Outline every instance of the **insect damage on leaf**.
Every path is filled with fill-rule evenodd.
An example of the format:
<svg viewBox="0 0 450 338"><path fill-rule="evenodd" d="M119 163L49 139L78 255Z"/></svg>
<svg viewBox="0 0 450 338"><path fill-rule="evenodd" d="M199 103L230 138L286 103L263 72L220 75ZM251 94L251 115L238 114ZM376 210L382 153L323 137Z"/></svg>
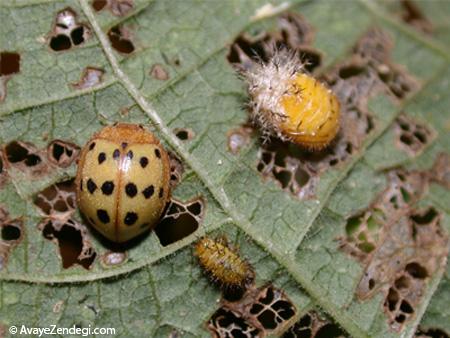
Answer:
<svg viewBox="0 0 450 338"><path fill-rule="evenodd" d="M182 161L173 153L169 151L168 153L169 157L170 167L170 184L169 182L172 192L181 180L184 172L184 166Z"/></svg>
<svg viewBox="0 0 450 338"><path fill-rule="evenodd" d="M0 206L0 271L4 270L7 266L8 258L11 252L21 241L24 236L24 231L23 220L20 218L11 219L7 210Z"/></svg>
<svg viewBox="0 0 450 338"><path fill-rule="evenodd" d="M168 71L166 70L162 64L158 64L158 63L152 66L149 74L155 79L159 80L164 81L168 80L170 76L169 75Z"/></svg>
<svg viewBox="0 0 450 338"><path fill-rule="evenodd" d="M400 149L408 153L409 156L414 157L420 155L427 146L432 142L436 135L435 131L423 123L420 123L407 116L403 114L398 117L394 123L394 128L397 139L396 142L396 146Z"/></svg>
<svg viewBox="0 0 450 338"><path fill-rule="evenodd" d="M50 162L59 167L64 168L68 167L77 160L80 152L80 147L73 143L62 140L56 140L51 141L47 148L47 157Z"/></svg>
<svg viewBox="0 0 450 338"><path fill-rule="evenodd" d="M165 212L161 219L155 228L155 232L162 246L166 246L184 238L195 232L203 221L204 216L205 202L202 197L197 197L187 202L182 202L172 198L168 204Z"/></svg>
<svg viewBox="0 0 450 338"><path fill-rule="evenodd" d="M75 194L76 186L73 178L66 181L59 182L52 185L39 192L34 199L34 203L41 211L45 217L61 219L68 219L74 212L76 207Z"/></svg>
<svg viewBox="0 0 450 338"><path fill-rule="evenodd" d="M414 338L449 338L450 334L440 329L436 328L424 328L420 326L419 327L414 336Z"/></svg>
<svg viewBox="0 0 450 338"><path fill-rule="evenodd" d="M195 135L195 133L189 128L176 128L174 131L175 136L182 141L189 141L193 139Z"/></svg>
<svg viewBox="0 0 450 338"><path fill-rule="evenodd" d="M72 83L71 86L76 89L85 89L93 87L99 85L103 80L104 70L99 68L93 67L86 67L83 71L83 72L79 81L75 83Z"/></svg>
<svg viewBox="0 0 450 338"><path fill-rule="evenodd" d="M34 145L20 141L13 141L3 146L3 152L5 160L5 165L10 176L14 176L13 170L22 172L31 177L39 177L48 174L50 167L42 151L37 149Z"/></svg>
<svg viewBox="0 0 450 338"><path fill-rule="evenodd" d="M51 31L48 35L48 40L49 46L52 50L57 52L64 51L82 44L91 37L91 31L87 24L78 22L77 13L72 8L68 7L56 13L55 20Z"/></svg>
<svg viewBox="0 0 450 338"><path fill-rule="evenodd" d="M0 53L0 77L7 76L19 73L20 71L20 61L21 57L19 53L15 52L6 52L6 51Z"/></svg>
<svg viewBox="0 0 450 338"><path fill-rule="evenodd" d="M43 237L57 244L59 248L59 254L62 260L62 265L64 269L70 268L76 264L80 265L86 269L90 269L97 255L88 237L86 227L83 225L71 219L64 220L52 219L48 218L38 225L38 229L42 231Z"/></svg>
<svg viewBox="0 0 450 338"><path fill-rule="evenodd" d="M344 330L323 315L315 311L310 311L304 315L292 326L284 333L283 338L295 338L299 337L308 338L326 338L343 338L348 336Z"/></svg>
<svg viewBox="0 0 450 338"><path fill-rule="evenodd" d="M235 155L237 154L250 143L251 136L253 132L253 128L249 125L245 124L238 128L232 129L227 133L228 145L228 149L231 153Z"/></svg>
<svg viewBox="0 0 450 338"><path fill-rule="evenodd" d="M107 35L110 41L111 45L116 51L124 54L128 54L132 53L135 49L132 39L131 32L126 28L122 26L114 26L109 30Z"/></svg>
<svg viewBox="0 0 450 338"><path fill-rule="evenodd" d="M399 15L403 21L420 31L427 34L431 34L434 30L431 22L416 3L414 0L402 0L399 2L400 8Z"/></svg>
<svg viewBox="0 0 450 338"><path fill-rule="evenodd" d="M264 337L267 335L279 335L292 325L296 317L297 310L294 305L284 292L270 284L259 288L251 287L239 301L230 302L223 300L221 306L211 317L207 323L207 327L213 336L218 338L233 337Z"/></svg>
<svg viewBox="0 0 450 338"><path fill-rule="evenodd" d="M272 56L275 49L285 48L296 51L296 54L307 72L312 73L321 63L321 56L320 52L311 47L314 37L313 29L309 23L301 15L294 13L285 13L278 18L276 30L268 32L263 31L254 36L244 32L237 37L230 48L227 57L228 61L239 71L248 71L256 64L262 62L268 62Z"/></svg>
<svg viewBox="0 0 450 338"><path fill-rule="evenodd" d="M447 153L439 153L437 159L434 164L433 168L431 169L431 173L430 177L431 181L440 184L450 190L450 155Z"/></svg>
<svg viewBox="0 0 450 338"><path fill-rule="evenodd" d="M439 270L445 266L448 252L448 238L440 226L442 214L432 206L418 209L416 204L427 192L432 170L423 172L400 170L393 170L388 173L388 187L376 199L368 209L356 215L350 216L347 220L346 230L347 236L340 239L341 249L360 260L365 266L365 271L356 289L356 294L359 299L364 300L373 297L376 293L381 292L385 298L383 306L390 327L396 331L401 331L407 321L414 316L421 301L430 278Z"/></svg>
<svg viewBox="0 0 450 338"><path fill-rule="evenodd" d="M21 55L16 52L10 52L6 51L0 53L0 103L6 99L7 91L7 83L11 78L14 75L20 72L20 65Z"/></svg>
<svg viewBox="0 0 450 338"><path fill-rule="evenodd" d="M98 12L107 9L114 15L120 17L127 15L133 8L134 6L134 1L132 0L93 0L92 2L92 6L94 10Z"/></svg>

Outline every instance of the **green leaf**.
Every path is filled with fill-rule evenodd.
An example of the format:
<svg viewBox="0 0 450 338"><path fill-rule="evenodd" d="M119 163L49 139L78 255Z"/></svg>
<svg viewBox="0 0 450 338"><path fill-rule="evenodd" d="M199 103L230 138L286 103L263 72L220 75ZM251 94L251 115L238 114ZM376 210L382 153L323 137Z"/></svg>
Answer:
<svg viewBox="0 0 450 338"><path fill-rule="evenodd" d="M322 314L319 323L332 322L353 337L413 337L419 325L422 333L432 327L450 333L447 304L450 284L443 257L437 255L435 266L417 288L421 295L413 305L413 313L397 331L389 321L385 303L388 287L398 276L383 276L388 281L364 300L357 296L366 271L389 243L390 225L381 225L383 214L374 206L391 185L390 176L395 168L426 176L425 188L416 196L408 191L401 191L411 217L430 207L438 213L442 239L450 230L450 195L440 177L446 169L431 168L440 156L450 155L450 134L448 78L450 74L447 21L450 14L447 2L421 2L415 5L423 16L419 23L404 20L406 7L391 1L308 1L268 3L264 1L191 1L135 0L131 9L116 17L108 7L96 12L88 0L49 1L11 0L0 4L0 51L20 54L20 71L1 77L0 87L0 136L3 170L0 174L0 207L8 213L0 241L0 335L12 325L32 327L90 327L115 327L117 336L167 336L176 332L188 337L209 336L205 324L219 306L220 290L203 274L193 254L192 244L202 236L226 236L255 269L257 287L270 283L282 290L297 308L296 319L312 311ZM313 30L308 48L320 54L320 64L313 75L327 79L340 67L350 64L355 45L375 27L392 40L392 47L380 46L388 51L387 66L405 79L402 97L386 81L364 98L363 114L370 116L373 126L336 166L317 159L325 167L310 176L311 198L300 199L287 191L271 175L263 177L257 167L262 151L267 151L254 132L246 145L235 154L229 150L229 134L248 121L246 84L227 59L231 44L243 32L253 36L279 30L279 16L285 12L300 14ZM75 260L66 268L55 234L46 234L45 217L37 204L37 195L51 185L69 180L76 172L76 163L64 168L47 164L47 148L52 140L62 140L82 147L95 131L118 120L144 124L156 133L166 147L183 163L185 173L173 193L175 200L186 202L201 196L205 214L197 231L164 247L154 231L126 249L126 262L110 267L103 262L112 248L86 226L77 210L73 217L80 224L83 242L97 255L91 264ZM69 8L76 14L76 25L84 27L85 36L79 46L56 52L51 47L56 14ZM7 146L17 141L27 144L45 163L37 173L13 164ZM118 27L135 48L130 54L116 52L107 34ZM361 260L345 251L369 211L368 232L361 236ZM87 66L103 71L99 82L84 88L80 85ZM406 246L395 247L397 254L415 258L408 250L417 237L403 237ZM20 223L21 237L12 241L4 228ZM174 132L181 128L189 128L193 139L180 140ZM302 157L303 165L314 165L314 157ZM448 253L443 239L437 251ZM343 122L343 133L356 132ZM153 70L162 66L162 80ZM350 217L353 221L351 234L347 225Z"/></svg>

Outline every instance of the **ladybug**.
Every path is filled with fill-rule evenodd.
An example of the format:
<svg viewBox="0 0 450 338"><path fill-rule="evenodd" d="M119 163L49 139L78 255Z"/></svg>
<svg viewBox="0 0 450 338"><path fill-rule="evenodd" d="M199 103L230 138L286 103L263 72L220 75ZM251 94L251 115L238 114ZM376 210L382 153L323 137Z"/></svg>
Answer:
<svg viewBox="0 0 450 338"><path fill-rule="evenodd" d="M122 123L118 123L112 126L108 126L93 135L81 151L76 178L77 200L80 210L92 226L108 239L115 242L125 242L154 227L158 221L170 197L169 181L170 177L170 167L168 154L154 135L139 125Z"/></svg>
<svg viewBox="0 0 450 338"><path fill-rule="evenodd" d="M297 54L284 50L275 52L272 58L266 64L256 64L244 74L248 83L248 91L251 99L252 117L255 122L262 130L264 137L275 136L284 141L289 141L310 149L321 149L329 145L338 133L340 126L340 104L335 94L323 84L305 72Z"/></svg>

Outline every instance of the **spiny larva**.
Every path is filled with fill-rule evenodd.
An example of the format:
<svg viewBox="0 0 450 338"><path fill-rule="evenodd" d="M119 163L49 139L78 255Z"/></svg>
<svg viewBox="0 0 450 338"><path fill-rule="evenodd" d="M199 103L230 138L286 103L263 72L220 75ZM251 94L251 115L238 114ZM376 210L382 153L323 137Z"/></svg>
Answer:
<svg viewBox="0 0 450 338"><path fill-rule="evenodd" d="M107 126L92 136L81 152L76 178L77 200L79 208L93 227L110 240L116 242L125 242L135 237L156 225L170 196L169 180L170 176L170 167L168 154L154 135L139 125L122 123L111 126Z"/></svg>
<svg viewBox="0 0 450 338"><path fill-rule="evenodd" d="M252 118L258 126L262 129L264 136L275 136L284 141L289 141L311 149L320 149L326 147L335 137L339 129L340 119L340 104L335 94L323 84L305 72L297 54L284 50L274 52L272 58L266 63L256 64L244 74L248 84L248 90L251 100Z"/></svg>
<svg viewBox="0 0 450 338"><path fill-rule="evenodd" d="M194 253L197 257L201 266L211 277L214 281L219 283L225 288L245 288L253 282L254 278L254 271L250 264L239 256L238 252L229 245L227 239L223 237L221 237L214 239L207 237L203 237L195 244Z"/></svg>

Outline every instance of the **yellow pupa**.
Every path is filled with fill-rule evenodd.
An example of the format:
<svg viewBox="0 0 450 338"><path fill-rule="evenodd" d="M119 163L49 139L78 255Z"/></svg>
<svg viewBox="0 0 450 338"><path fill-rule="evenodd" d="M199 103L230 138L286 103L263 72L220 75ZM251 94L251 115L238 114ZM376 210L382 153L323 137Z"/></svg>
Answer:
<svg viewBox="0 0 450 338"><path fill-rule="evenodd" d="M284 51L274 53L273 57L265 64L257 64L246 73L248 88L252 104L252 117L256 124L260 126L265 136L275 136L284 141L289 141L311 149L320 149L326 147L335 137L339 131L340 117L340 107L339 102L335 94L323 84L303 71L303 66L300 61L297 54Z"/></svg>

